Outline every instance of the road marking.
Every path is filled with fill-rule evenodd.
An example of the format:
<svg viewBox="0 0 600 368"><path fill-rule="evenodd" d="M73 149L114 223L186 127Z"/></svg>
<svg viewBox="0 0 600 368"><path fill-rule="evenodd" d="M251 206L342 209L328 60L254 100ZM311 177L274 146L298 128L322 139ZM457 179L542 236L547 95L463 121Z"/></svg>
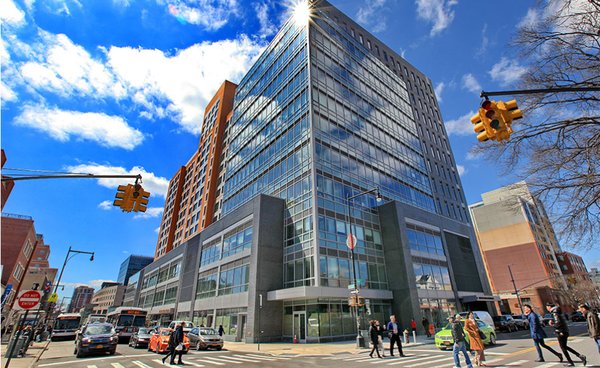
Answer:
<svg viewBox="0 0 600 368"><path fill-rule="evenodd" d="M151 360L153 361L160 364L160 365L164 365L167 363L163 363L161 359L153 359L155 360Z"/></svg>
<svg viewBox="0 0 600 368"><path fill-rule="evenodd" d="M509 355L510 353L493 352L488 352L486 349L485 354L485 355L500 356Z"/></svg>
<svg viewBox="0 0 600 368"><path fill-rule="evenodd" d="M119 363L111 363L111 365L115 368L124 368L124 366Z"/></svg>
<svg viewBox="0 0 600 368"><path fill-rule="evenodd" d="M520 366L524 363L526 363L530 361L528 360L520 360L518 361L505 364L507 366Z"/></svg>
<svg viewBox="0 0 600 368"><path fill-rule="evenodd" d="M97 366L95 365L88 365L87 368L97 368Z"/></svg>
<svg viewBox="0 0 600 368"><path fill-rule="evenodd" d="M259 360L247 358L241 358L232 356L228 356L225 358L229 359L238 360L244 362L251 362L255 363L258 362L262 362Z"/></svg>
<svg viewBox="0 0 600 368"><path fill-rule="evenodd" d="M152 368L152 367L145 364L139 361L132 361L132 363L142 368Z"/></svg>
<svg viewBox="0 0 600 368"><path fill-rule="evenodd" d="M245 354L248 356L259 358L267 359L270 358L280 360L289 360L292 358L278 356L270 355L265 355L249 354Z"/></svg>
<svg viewBox="0 0 600 368"><path fill-rule="evenodd" d="M93 358L87 358L86 357L85 362L89 362L99 360L113 359L134 358L148 356L155 356L156 354L154 353L153 354L149 354L127 355L119 355L103 357ZM49 366L64 365L68 363L82 362L82 360L74 360L70 361L58 362L53 363L49 363L37 365L37 367L44 367Z"/></svg>
<svg viewBox="0 0 600 368"><path fill-rule="evenodd" d="M439 359L438 359L421 363L408 365L407 367L416 367L428 364L435 363L448 360L449 359L454 359L451 357L447 357Z"/></svg>
<svg viewBox="0 0 600 368"><path fill-rule="evenodd" d="M244 355L236 354L235 357L239 357L243 358L245 357L251 359L257 359L263 361L273 361L278 359L275 357L264 357L248 355Z"/></svg>
<svg viewBox="0 0 600 368"><path fill-rule="evenodd" d="M396 362L389 363L386 365L395 365L404 364L408 362L413 362L420 361L424 360L431 359L431 356L427 356L419 358L417 357L410 359L401 358Z"/></svg>
<svg viewBox="0 0 600 368"><path fill-rule="evenodd" d="M539 368L547 368L552 367L563 364L565 363L547 363L538 367Z"/></svg>
<svg viewBox="0 0 600 368"><path fill-rule="evenodd" d="M206 363L210 363L218 365L225 365L225 363L228 363L241 364L241 362L235 361L231 361L220 358L208 357L204 357Z"/></svg>

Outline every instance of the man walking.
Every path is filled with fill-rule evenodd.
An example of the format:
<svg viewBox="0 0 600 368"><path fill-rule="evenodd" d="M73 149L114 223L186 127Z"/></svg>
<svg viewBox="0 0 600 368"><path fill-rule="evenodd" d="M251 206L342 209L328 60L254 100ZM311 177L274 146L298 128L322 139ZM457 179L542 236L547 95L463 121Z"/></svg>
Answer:
<svg viewBox="0 0 600 368"><path fill-rule="evenodd" d="M468 368L473 368L473 367L466 349L466 341L460 314L456 314L455 319L452 326L452 336L454 340L453 351L454 364L455 368L460 367L460 362L459 353L462 352L465 358L465 362Z"/></svg>
<svg viewBox="0 0 600 368"><path fill-rule="evenodd" d="M588 331L591 338L593 338L600 352L600 320L597 315L597 314L591 311L589 306L585 304L580 304L578 310L586 317L587 323Z"/></svg>
<svg viewBox="0 0 600 368"><path fill-rule="evenodd" d="M552 324L555 330L559 344L564 355L568 362L565 366L575 366L569 354L570 351L577 356L582 362L584 366L587 364L587 360L585 356L577 352L566 344L569 336L569 332L566 320L559 306L558 306L550 302L546 304L546 309L552 314L553 318L553 322Z"/></svg>
<svg viewBox="0 0 600 368"><path fill-rule="evenodd" d="M530 304L524 304L524 311L529 323L530 334L533 341L538 354L538 359L534 362L545 362L542 352L541 347L546 349L555 355L559 358L561 363L563 360L563 356L547 345L545 344L544 340L547 336L544 330L539 317L533 310Z"/></svg>
<svg viewBox="0 0 600 368"><path fill-rule="evenodd" d="M397 343L399 353L401 357L406 356L403 354L401 340L399 335L400 333L399 326L396 320L395 314L390 316L390 321L387 326L387 328L390 340L390 355L393 356L394 343Z"/></svg>
<svg viewBox="0 0 600 368"><path fill-rule="evenodd" d="M427 338L431 337L431 335L429 331L429 322L427 318L425 317L423 317L421 322L425 331Z"/></svg>

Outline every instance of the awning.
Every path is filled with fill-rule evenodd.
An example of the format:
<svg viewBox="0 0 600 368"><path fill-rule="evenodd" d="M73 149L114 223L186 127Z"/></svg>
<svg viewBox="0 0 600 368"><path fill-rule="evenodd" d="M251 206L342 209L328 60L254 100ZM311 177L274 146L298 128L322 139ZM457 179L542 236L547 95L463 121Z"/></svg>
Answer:
<svg viewBox="0 0 600 368"><path fill-rule="evenodd" d="M499 296L491 295L465 295L467 296L463 296L459 299L464 303L479 302L498 302L501 300Z"/></svg>

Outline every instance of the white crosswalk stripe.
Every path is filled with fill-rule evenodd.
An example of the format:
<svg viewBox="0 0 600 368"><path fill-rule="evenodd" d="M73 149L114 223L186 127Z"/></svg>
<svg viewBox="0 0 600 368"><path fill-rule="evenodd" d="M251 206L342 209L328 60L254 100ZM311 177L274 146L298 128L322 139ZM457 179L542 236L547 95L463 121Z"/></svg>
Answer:
<svg viewBox="0 0 600 368"><path fill-rule="evenodd" d="M438 363L444 361L452 360L452 357L445 357L443 358L434 360L430 360L425 362L423 362L416 364L410 364L405 367L417 367L434 363ZM437 364L436 365L437 367Z"/></svg>
<svg viewBox="0 0 600 368"><path fill-rule="evenodd" d="M217 363L220 362L222 366L223 365L226 363L240 364L243 362L238 361L234 361L226 359L225 358L225 357L216 358L214 357L207 357L209 356L203 358L206 359L213 362L213 363Z"/></svg>
<svg viewBox="0 0 600 368"><path fill-rule="evenodd" d="M260 361L273 361L277 360L277 357L265 357L248 355L244 355L237 354L232 356L233 357L235 357L247 359L252 359Z"/></svg>
<svg viewBox="0 0 600 368"><path fill-rule="evenodd" d="M229 359L233 359L234 361L238 360L244 362L251 362L255 363L257 362L261 362L261 360L255 359L245 358L233 356L228 356L225 358Z"/></svg>
<svg viewBox="0 0 600 368"><path fill-rule="evenodd" d="M386 364L389 365L394 365L405 364L409 362L415 362L419 361L428 360L432 358L430 355L424 355L426 356L420 355L422 356L419 356L403 358L396 359L397 361Z"/></svg>
<svg viewBox="0 0 600 368"><path fill-rule="evenodd" d="M564 364L562 363L554 362L556 363L547 363L540 366L537 368L548 368L558 366Z"/></svg>
<svg viewBox="0 0 600 368"><path fill-rule="evenodd" d="M133 361L131 362L141 368L152 368L152 367L145 364L139 361Z"/></svg>
<svg viewBox="0 0 600 368"><path fill-rule="evenodd" d="M195 367L204 367L204 365L192 362L188 360L186 360L185 363L187 365L191 365Z"/></svg>
<svg viewBox="0 0 600 368"><path fill-rule="evenodd" d="M244 355L247 356L258 359L269 360L287 360L291 359L291 358L275 356L271 356L263 355L265 356L254 354L248 354Z"/></svg>
<svg viewBox="0 0 600 368"><path fill-rule="evenodd" d="M524 364L522 363L526 363L530 361L528 360L518 360L520 361L512 362L505 364L507 366L520 366Z"/></svg>
<svg viewBox="0 0 600 368"><path fill-rule="evenodd" d="M124 366L119 363L111 363L112 367L117 368L124 368Z"/></svg>
<svg viewBox="0 0 600 368"><path fill-rule="evenodd" d="M88 365L87 368L97 368L97 366L95 365Z"/></svg>

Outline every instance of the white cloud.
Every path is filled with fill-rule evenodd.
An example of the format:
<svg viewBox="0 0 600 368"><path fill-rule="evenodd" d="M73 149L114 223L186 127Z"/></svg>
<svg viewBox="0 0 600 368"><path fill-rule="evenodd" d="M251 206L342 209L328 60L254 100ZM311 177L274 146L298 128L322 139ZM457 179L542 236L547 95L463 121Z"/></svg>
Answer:
<svg viewBox="0 0 600 368"><path fill-rule="evenodd" d="M15 92L3 82L0 82L0 100L4 102L11 101L16 101L17 97L16 92Z"/></svg>
<svg viewBox="0 0 600 368"><path fill-rule="evenodd" d="M377 33L385 31L387 29L386 18L384 14L383 9L387 0L373 0L365 2L364 6L360 7L358 11L356 16L358 22L366 28L369 27L371 32Z"/></svg>
<svg viewBox="0 0 600 368"><path fill-rule="evenodd" d="M525 15L518 24L519 29L520 28L528 27L534 27L540 19L540 15L536 8L530 8Z"/></svg>
<svg viewBox="0 0 600 368"><path fill-rule="evenodd" d="M442 31L450 25L454 18L455 13L451 8L459 2L456 0L416 0L418 17L434 24L430 32L430 36L434 36Z"/></svg>
<svg viewBox="0 0 600 368"><path fill-rule="evenodd" d="M527 68L518 64L518 62L514 60L510 60L504 57L502 57L500 61L493 66L489 73L493 80L497 81L503 86L507 86L512 84L518 81L521 77L521 76L527 72Z"/></svg>
<svg viewBox="0 0 600 368"><path fill-rule="evenodd" d="M440 82L435 86L434 91L434 92L439 103L440 102L442 101L442 97L441 95L445 87L445 83L444 82Z"/></svg>
<svg viewBox="0 0 600 368"><path fill-rule="evenodd" d="M101 287L102 283L107 282L117 282L113 280L108 280L98 279L96 280L92 280L88 281L88 285L93 288L98 289Z"/></svg>
<svg viewBox="0 0 600 368"><path fill-rule="evenodd" d="M111 47L108 53L109 63L113 71L129 90L138 91L134 96L134 101L144 106L157 116L168 116L179 123L184 130L196 134L200 132L204 108L225 79L236 81L242 77L262 50L263 46L242 35L239 39L213 42L206 41L180 51L174 56L165 55L161 50L150 50L125 47ZM169 102L165 107L164 98Z"/></svg>
<svg viewBox="0 0 600 368"><path fill-rule="evenodd" d="M448 135L470 135L475 134L473 128L474 125L471 123L470 118L475 115L475 112L471 111L466 114L456 119L447 121L445 123L446 130Z"/></svg>
<svg viewBox="0 0 600 368"><path fill-rule="evenodd" d="M476 150L471 150L467 153L466 158L466 159L470 161L479 160L482 156L481 152L479 152Z"/></svg>
<svg viewBox="0 0 600 368"><path fill-rule="evenodd" d="M98 204L98 207L103 210L111 210L113 207L113 202L111 201L105 200Z"/></svg>
<svg viewBox="0 0 600 368"><path fill-rule="evenodd" d="M277 32L278 28L272 21L272 20L269 16L269 7L268 3L264 2L256 3L255 2L254 7L258 20L259 20L260 28L259 34L261 38L265 38L271 36Z"/></svg>
<svg viewBox="0 0 600 368"><path fill-rule="evenodd" d="M466 175L467 171L466 168L462 165L457 165L457 170L460 177L462 177L465 173Z"/></svg>
<svg viewBox="0 0 600 368"><path fill-rule="evenodd" d="M489 43L489 39L487 36L487 27L488 27L487 23L485 23L482 30L481 35L482 39L481 44L479 48L476 52L476 56L480 57L480 56L484 55L487 50Z"/></svg>
<svg viewBox="0 0 600 368"><path fill-rule="evenodd" d="M587 22L581 24L582 14L588 14L597 11L597 5L594 1L584 0L573 0L567 2L563 0L549 0L540 3L542 7L536 8L530 8L518 24L518 28L536 28L540 23L552 18L558 17L559 21L555 23L553 27L555 32L566 32L573 31L572 27L576 26L585 28L589 27L588 31L595 33L597 30L593 28L595 25Z"/></svg>
<svg viewBox="0 0 600 368"><path fill-rule="evenodd" d="M150 207L148 208L147 208L146 212L139 212L134 215L134 219L145 219L156 218L161 216L163 211L163 207Z"/></svg>
<svg viewBox="0 0 600 368"><path fill-rule="evenodd" d="M470 74L464 74L462 78L463 88L473 93L479 94L482 90L481 86L477 80L473 75L474 74L468 73Z"/></svg>
<svg viewBox="0 0 600 368"><path fill-rule="evenodd" d="M20 9L16 5L12 0L0 0L0 7L2 10L0 13L0 19L2 23L15 26L22 26L25 22L25 13Z"/></svg>
<svg viewBox="0 0 600 368"><path fill-rule="evenodd" d="M175 17L181 24L189 23L202 26L205 30L213 31L217 30L224 26L228 22L230 17L234 16L239 12L237 0L166 0L168 8L169 13ZM164 4L165 0L156 0L160 4Z"/></svg>
<svg viewBox="0 0 600 368"><path fill-rule="evenodd" d="M142 174L142 185L145 190L151 192L150 201L157 196L164 198L168 188L169 180L163 177L157 177L154 173L148 172L142 167L134 167L129 170L122 167L105 165L93 163L68 166L66 170L73 173L83 173L117 175L133 175ZM104 178L102 179L98 179L98 184L107 188L116 189L119 185L123 185L124 181L133 183L136 179L114 179Z"/></svg>
<svg viewBox="0 0 600 368"><path fill-rule="evenodd" d="M143 141L143 134L138 130L131 127L121 117L108 115L101 113L81 112L55 109L42 106L26 105L20 115L14 119L16 124L29 127L46 133L53 138L62 142L68 141L72 138L93 141L107 147L116 147L131 150Z"/></svg>
<svg viewBox="0 0 600 368"><path fill-rule="evenodd" d="M160 226L156 228L155 227L154 231L157 235L160 231Z"/></svg>

